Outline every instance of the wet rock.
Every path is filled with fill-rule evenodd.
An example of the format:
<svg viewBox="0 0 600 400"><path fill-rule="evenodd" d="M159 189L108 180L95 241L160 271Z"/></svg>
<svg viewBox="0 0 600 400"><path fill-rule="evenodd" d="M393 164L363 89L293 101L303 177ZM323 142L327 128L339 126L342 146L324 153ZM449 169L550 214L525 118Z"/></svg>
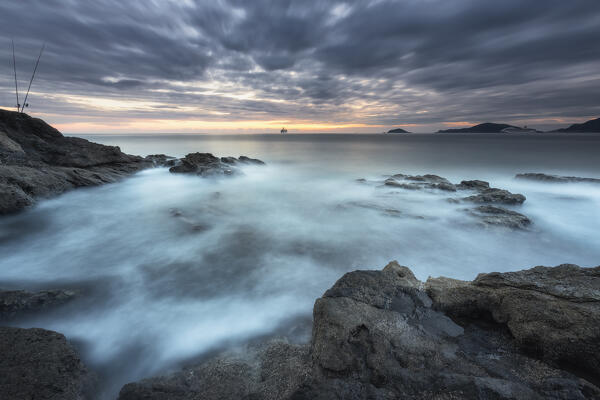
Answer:
<svg viewBox="0 0 600 400"><path fill-rule="evenodd" d="M0 110L0 214L14 213L34 204L39 198L53 196L76 187L97 185L116 181L130 174L152 166L151 162L140 157L124 154L117 146L106 146L90 142L84 139L72 137L65 137L58 131L40 119L32 118L26 114Z"/></svg>
<svg viewBox="0 0 600 400"><path fill-rule="evenodd" d="M474 321L485 318L507 327L519 349L527 354L547 362L551 365L569 370L595 383L600 383L600 268L581 268L575 265L565 264L554 268L540 267L518 272L481 274L471 283L445 278L429 279L425 286L434 303L434 308L445 312L459 321Z"/></svg>
<svg viewBox="0 0 600 400"><path fill-rule="evenodd" d="M595 399L600 397L600 389L587 379L593 380L598 371L599 290L598 285L598 269L585 269L574 266L540 267L515 273L481 275L471 283L442 278L430 279L425 283L418 281L409 269L393 261L381 271L357 271L346 274L315 303L313 314L314 323L310 347L281 344L272 351L270 345L258 349L248 357L219 357L200 366L166 377L149 379L125 386L120 393L120 400L149 399L221 399L230 398L265 399L532 399ZM566 360L582 360L587 371L563 370ZM531 347L543 334L542 349L548 353L532 352Z"/></svg>
<svg viewBox="0 0 600 400"><path fill-rule="evenodd" d="M522 204L526 199L525 195L519 194L514 194L506 190L495 188L488 188L481 191L477 194L463 198L462 200L477 203L494 203L515 205L516 204Z"/></svg>
<svg viewBox="0 0 600 400"><path fill-rule="evenodd" d="M76 295L75 291L65 290L50 290L33 293L22 290L13 290L11 291L0 291L0 320L7 320L23 314L36 312L53 307L61 305L73 299Z"/></svg>
<svg viewBox="0 0 600 400"><path fill-rule="evenodd" d="M169 376L149 379L125 385L120 392L118 400L195 400L264 399L274 400L290 398L293 392L308 375L310 363L309 349L307 345L295 345L282 341L273 341L264 345L249 348L242 353L222 355L195 368L190 368Z"/></svg>
<svg viewBox="0 0 600 400"><path fill-rule="evenodd" d="M396 174L384 181L384 185L412 190L429 189L437 189L447 191L456 191L456 187L445 178L435 175L430 174L413 176L401 174Z"/></svg>
<svg viewBox="0 0 600 400"><path fill-rule="evenodd" d="M182 173L195 174L203 176L211 176L234 175L242 172L234 165L239 163L248 164L265 165L262 161L242 156L237 160L233 157L225 157L219 158L209 153L191 153L179 160L177 164L168 170L173 173Z"/></svg>
<svg viewBox="0 0 600 400"><path fill-rule="evenodd" d="M504 208L487 205L481 206L468 210L468 212L475 216L486 225L503 226L515 229L526 229L531 224L531 220L523 214L510 210Z"/></svg>
<svg viewBox="0 0 600 400"><path fill-rule="evenodd" d="M490 186L488 182L479 180L463 180L458 186L457 184L457 188L463 190L463 189L472 190L485 190L490 188Z"/></svg>
<svg viewBox="0 0 600 400"><path fill-rule="evenodd" d="M156 167L161 167L174 166L178 160L174 157L165 155L166 154L155 154L153 155L149 155L144 158L145 160L150 162Z"/></svg>
<svg viewBox="0 0 600 400"><path fill-rule="evenodd" d="M224 163L229 164L235 164L239 161L234 157L228 156L230 157L221 157L221 161Z"/></svg>
<svg viewBox="0 0 600 400"><path fill-rule="evenodd" d="M562 183L600 183L600 179L594 178L567 176L550 175L542 173L522 173L515 176L516 179L531 180L543 182Z"/></svg>
<svg viewBox="0 0 600 400"><path fill-rule="evenodd" d="M0 327L0 399L38 399L61 400L75 400L92 399L94 379L82 363L78 354L67 342L64 336L58 333L36 328L26 329L7 327Z"/></svg>
<svg viewBox="0 0 600 400"><path fill-rule="evenodd" d="M265 165L266 164L262 161L258 159L254 159L246 156L241 155L238 159L240 162L248 164L263 165Z"/></svg>

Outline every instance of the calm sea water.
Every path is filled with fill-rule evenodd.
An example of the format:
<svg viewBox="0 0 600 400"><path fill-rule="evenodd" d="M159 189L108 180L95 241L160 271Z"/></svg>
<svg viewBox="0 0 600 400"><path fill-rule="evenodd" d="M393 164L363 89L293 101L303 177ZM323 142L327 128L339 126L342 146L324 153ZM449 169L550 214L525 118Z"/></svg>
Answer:
<svg viewBox="0 0 600 400"><path fill-rule="evenodd" d="M170 174L165 168L143 171L119 183L74 191L40 203L37 207L19 215L0 219L0 286L32 289L73 288L81 292L78 299L62 309L15 321L16 326L45 328L62 332L80 348L86 363L100 374L104 398L113 398L124 383L170 370L215 351L260 337L283 334L300 341L306 340L313 302L345 272L360 268L380 269L391 259L411 267L419 279L440 275L472 280L478 272L515 270L540 265L555 265L568 262L590 267L600 264L600 185L539 183L513 180L514 173L540 172L600 178L600 135L295 135L179 136L175 135L85 136L92 141L119 146L125 152L142 155L158 153L180 156L197 151L225 155L258 157L269 164L265 167L246 167L242 176L217 180ZM442 192L389 190L376 183L389 173L435 173L457 182L463 179L484 179L496 186L527 195L525 205L513 208L529 216L534 223L528 232L478 226L464 210L467 205L448 203L447 198L459 195ZM371 184L359 184L356 178L367 178ZM385 213L385 209L399 210L400 214Z"/></svg>

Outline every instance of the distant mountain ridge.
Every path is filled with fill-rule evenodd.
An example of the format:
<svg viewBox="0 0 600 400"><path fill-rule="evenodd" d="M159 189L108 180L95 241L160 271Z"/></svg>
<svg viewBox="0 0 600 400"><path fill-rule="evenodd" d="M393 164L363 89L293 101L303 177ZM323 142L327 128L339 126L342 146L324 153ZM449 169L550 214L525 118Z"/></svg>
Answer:
<svg viewBox="0 0 600 400"><path fill-rule="evenodd" d="M600 132L600 118L590 120L584 123L578 124L574 124L566 128L558 129L552 132L576 133L589 133Z"/></svg>
<svg viewBox="0 0 600 400"><path fill-rule="evenodd" d="M438 133L501 133L503 129L512 128L519 129L518 127L506 124L502 124L492 123L487 122L466 128L455 128L443 130L439 130Z"/></svg>

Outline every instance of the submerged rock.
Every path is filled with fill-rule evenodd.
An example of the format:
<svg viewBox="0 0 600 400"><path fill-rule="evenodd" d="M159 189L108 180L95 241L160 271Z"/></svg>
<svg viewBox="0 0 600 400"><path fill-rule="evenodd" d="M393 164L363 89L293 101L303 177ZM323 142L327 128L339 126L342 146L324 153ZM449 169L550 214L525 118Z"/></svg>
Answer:
<svg viewBox="0 0 600 400"><path fill-rule="evenodd" d="M77 353L67 342L63 335L55 332L36 328L26 329L7 327L0 327L0 399L30 399L73 400L94 399L92 390L94 383L93 377L86 369Z"/></svg>
<svg viewBox="0 0 600 400"><path fill-rule="evenodd" d="M198 367L186 369L182 372L163 377L149 379L125 385L120 391L119 400L154 400L167 399L171 400L214 399L285 399L290 397L296 389L306 378L310 369L309 345L293 345L284 341L276 340L261 346L251 347L242 352L223 355L207 362Z"/></svg>
<svg viewBox="0 0 600 400"><path fill-rule="evenodd" d="M531 180L544 182L563 183L600 183L600 179L583 177L566 176L550 175L542 173L523 173L515 175L515 178L518 179Z"/></svg>
<svg viewBox="0 0 600 400"><path fill-rule="evenodd" d="M28 292L23 290L13 290L11 291L0 291L0 320L10 319L18 315L40 311L45 309L63 304L73 299L76 295L75 291L65 290L54 290L42 291L35 293Z"/></svg>
<svg viewBox="0 0 600 400"><path fill-rule="evenodd" d="M499 207L484 205L486 206L481 206L468 210L471 214L479 218L485 225L503 226L515 229L526 229L531 224L531 220L524 215L514 211Z"/></svg>
<svg viewBox="0 0 600 400"><path fill-rule="evenodd" d="M600 397L600 389L591 382L598 382L600 330L600 268L586 269L575 266L541 267L515 273L481 275L472 283L443 278L430 279L425 283L418 281L409 269L392 262L381 271L357 271L346 274L315 303L313 332L309 347L280 344L274 348L267 345L246 358L220 356L197 367L166 377L149 379L125 386L120 393L120 400L149 399L224 399L228 398L269 399L549 399L595 399Z"/></svg>

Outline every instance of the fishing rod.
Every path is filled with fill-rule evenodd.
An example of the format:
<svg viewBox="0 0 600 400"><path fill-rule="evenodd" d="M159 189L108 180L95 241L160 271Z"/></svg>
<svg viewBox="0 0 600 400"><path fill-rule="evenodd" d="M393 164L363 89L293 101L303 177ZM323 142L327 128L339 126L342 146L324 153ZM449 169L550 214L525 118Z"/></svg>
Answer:
<svg viewBox="0 0 600 400"><path fill-rule="evenodd" d="M45 42L41 48L41 49L37 59L31 79L29 83L28 89L25 98L24 102L21 108L21 112L24 112L23 111L26 106L28 107L27 101L28 95L38 67L42 54L45 48Z"/></svg>
<svg viewBox="0 0 600 400"><path fill-rule="evenodd" d="M17 102L16 106L17 108L17 112L19 112L20 105L19 101L18 86L17 80L16 63L14 40L13 38L12 41L12 45L13 65L14 72L15 88L16 98Z"/></svg>

